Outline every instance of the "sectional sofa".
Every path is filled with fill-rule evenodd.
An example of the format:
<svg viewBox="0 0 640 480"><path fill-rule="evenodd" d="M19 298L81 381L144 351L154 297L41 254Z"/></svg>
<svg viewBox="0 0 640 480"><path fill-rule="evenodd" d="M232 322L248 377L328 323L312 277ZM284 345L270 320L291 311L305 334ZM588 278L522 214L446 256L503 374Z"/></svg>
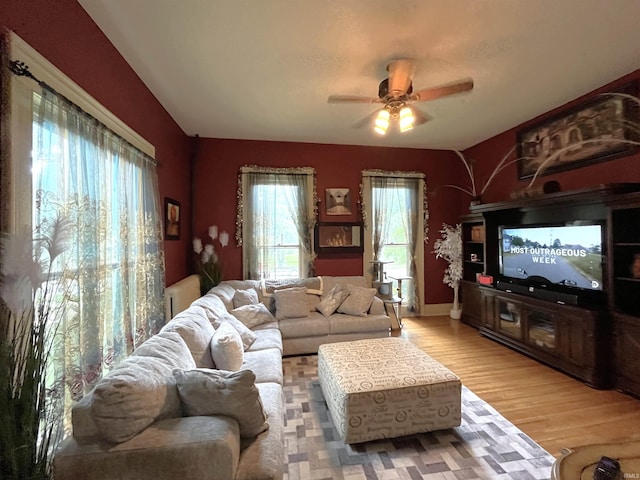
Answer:
<svg viewBox="0 0 640 480"><path fill-rule="evenodd" d="M64 441L54 459L55 479L144 479L253 480L282 478L284 465L284 413L282 355L316 354L319 345L331 342L389 336L390 322L383 304L366 285L363 276L347 277L318 277L281 282L223 281L204 296L187 301L176 298L176 304L189 305L165 324L160 332L142 344L124 361L103 377L93 391L72 408L73 435ZM193 275L187 283L198 280Z"/></svg>

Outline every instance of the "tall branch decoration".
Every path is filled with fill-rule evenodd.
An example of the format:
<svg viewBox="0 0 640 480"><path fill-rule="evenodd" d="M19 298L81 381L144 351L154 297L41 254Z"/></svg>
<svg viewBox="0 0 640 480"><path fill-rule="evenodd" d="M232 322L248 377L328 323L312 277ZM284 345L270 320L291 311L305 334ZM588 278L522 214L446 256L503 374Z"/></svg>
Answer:
<svg viewBox="0 0 640 480"><path fill-rule="evenodd" d="M454 296L452 309L450 311L450 317L453 319L460 319L461 315L461 311L459 301L459 286L463 275L462 256L462 228L460 223L454 227L443 223L443 227L440 231L442 238L436 240L434 244L434 252L437 258L441 258L447 261L449 264L443 276L443 283L454 289Z"/></svg>
<svg viewBox="0 0 640 480"><path fill-rule="evenodd" d="M621 144L636 147L640 146L640 124L635 116L634 120L625 119L620 121L620 127L625 129L628 134L628 138L605 138L601 137L574 142L555 151L540 164L535 171L525 189L531 189L538 178L557 160L575 149L597 144ZM449 184L443 185L440 187L448 187L456 189L472 197L472 204L480 202L483 195L499 173L508 166L523 160L531 160L529 156L512 158L517 146L515 144L497 164L482 186L478 184L473 167L473 160L467 158L461 151L453 150L465 167L469 180L468 186ZM640 98L630 94L615 92L602 93L601 96L620 97L635 105L636 109L640 108Z"/></svg>
<svg viewBox="0 0 640 480"><path fill-rule="evenodd" d="M60 217L53 222L49 231L34 240L29 233L3 236L1 244L2 265L0 271L0 411L0 471L8 478L19 480L35 479L42 480L51 478L52 457L62 437L62 410L63 384L48 384L47 376L51 374L50 365L58 326L64 323L65 308L75 287L75 275L57 265L56 260L63 251L72 227L66 219Z"/></svg>

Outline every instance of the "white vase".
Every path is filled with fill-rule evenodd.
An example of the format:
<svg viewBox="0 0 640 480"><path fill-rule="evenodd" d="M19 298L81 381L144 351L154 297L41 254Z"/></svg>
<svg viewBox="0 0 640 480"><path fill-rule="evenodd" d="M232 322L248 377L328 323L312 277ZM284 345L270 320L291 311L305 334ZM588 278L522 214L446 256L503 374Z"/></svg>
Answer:
<svg viewBox="0 0 640 480"><path fill-rule="evenodd" d="M450 318L457 320L461 318L461 310L459 300L459 284L457 281L453 286L454 293L454 297L452 307L450 311Z"/></svg>

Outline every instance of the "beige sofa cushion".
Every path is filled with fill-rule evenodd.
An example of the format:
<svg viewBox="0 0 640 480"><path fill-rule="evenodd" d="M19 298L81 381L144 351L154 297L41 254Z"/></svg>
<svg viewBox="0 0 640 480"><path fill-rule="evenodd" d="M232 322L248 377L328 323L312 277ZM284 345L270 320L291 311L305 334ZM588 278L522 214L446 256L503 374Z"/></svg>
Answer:
<svg viewBox="0 0 640 480"><path fill-rule="evenodd" d="M194 306L200 306L206 311L207 317L211 323L228 313L227 307L221 298L214 293L209 293L195 300L191 305ZM210 292L218 291L219 286L215 286ZM230 301L230 309L233 309L231 298Z"/></svg>
<svg viewBox="0 0 640 480"><path fill-rule="evenodd" d="M230 313L246 326L251 329L263 324L274 321L274 317L267 307L262 303L258 303L256 304L244 305L233 309Z"/></svg>
<svg viewBox="0 0 640 480"><path fill-rule="evenodd" d="M349 294L343 302L339 306L336 310L340 313L357 316L366 316L369 309L377 292L375 288L356 287L349 284L348 288Z"/></svg>
<svg viewBox="0 0 640 480"><path fill-rule="evenodd" d="M283 339L319 336L324 336L329 334L329 323L326 318L320 312L311 312L306 318L295 318L280 320L278 323Z"/></svg>
<svg viewBox="0 0 640 480"><path fill-rule="evenodd" d="M209 321L216 330L223 321L229 321L240 334L243 341L243 345L245 350L251 346L256 339L256 335L252 331L233 316L229 314L222 299L216 293L221 285L217 285L208 294L194 301L192 305L198 306L203 308ZM224 287L229 289L232 288L229 281ZM229 302L232 302L233 293L229 298Z"/></svg>
<svg viewBox="0 0 640 480"><path fill-rule="evenodd" d="M162 332L153 336L140 345L132 354L132 356L156 358L174 366L195 364L187 345L180 335L175 332Z"/></svg>
<svg viewBox="0 0 640 480"><path fill-rule="evenodd" d="M376 296L375 296L371 305L369 309L369 314L372 315L386 315L385 305L384 304L383 300Z"/></svg>
<svg viewBox="0 0 640 480"><path fill-rule="evenodd" d="M245 351L255 342L257 337L255 333L231 314L225 313L223 316L216 320L212 320L214 328L218 329L223 323L228 323L236 329L240 335L243 345Z"/></svg>
<svg viewBox="0 0 640 480"><path fill-rule="evenodd" d="M282 365L282 355L280 350L276 348L268 348L258 351L247 351L244 355L244 362L241 370L250 370L256 375L256 383L277 383L282 385L284 380Z"/></svg>
<svg viewBox="0 0 640 480"><path fill-rule="evenodd" d="M232 298L233 304L234 309L240 307L248 305L254 305L258 303L258 294L256 290L252 289L243 289L239 290L236 290Z"/></svg>
<svg viewBox="0 0 640 480"><path fill-rule="evenodd" d="M240 478L236 476L241 452L241 442L237 423L232 417L220 416L180 417L156 421L139 434L125 442L113 445L102 442L80 445L71 437L64 441L54 459L54 478L65 480L112 480L171 479L226 480ZM255 463L246 467L255 472ZM275 461L283 461L270 451Z"/></svg>
<svg viewBox="0 0 640 480"><path fill-rule="evenodd" d="M349 294L347 287L343 283L338 283L333 287L329 293L322 297L322 298L316 307L317 310L325 316L330 316L336 311L342 302L346 299Z"/></svg>
<svg viewBox="0 0 640 480"><path fill-rule="evenodd" d="M211 340L211 354L216 368L223 370L236 371L240 369L244 360L244 349L240 335L236 329L232 325L227 322L223 322L215 332Z"/></svg>
<svg viewBox="0 0 640 480"><path fill-rule="evenodd" d="M236 372L225 372L220 370L202 369L186 371L177 369L173 373L176 380L184 414L189 416L206 415L225 415L236 419L238 423L241 437L248 438L254 437L269 428L259 393L255 385L255 374L249 370L244 370Z"/></svg>
<svg viewBox="0 0 640 480"><path fill-rule="evenodd" d="M275 305L276 309L275 318L279 320L290 318L299 318L308 316L310 310L309 305L307 302L307 289L303 287L294 287L274 291L273 296L275 299Z"/></svg>
<svg viewBox="0 0 640 480"><path fill-rule="evenodd" d="M196 306L190 306L188 309L180 313L162 328L160 332L175 332L179 334L185 342L190 351L195 363L196 367L213 368L214 364L211 356L210 347L210 343L215 331L208 319L206 312L202 307Z"/></svg>
<svg viewBox="0 0 640 480"><path fill-rule="evenodd" d="M172 371L176 368L186 369L195 368L195 363L186 345L178 333L167 332L152 337L98 382L93 392L91 410L96 425L102 438L113 443L119 443L132 438L158 419L180 416L181 405ZM162 358L153 357L153 351L163 351ZM174 353L167 353L172 349L176 349Z"/></svg>

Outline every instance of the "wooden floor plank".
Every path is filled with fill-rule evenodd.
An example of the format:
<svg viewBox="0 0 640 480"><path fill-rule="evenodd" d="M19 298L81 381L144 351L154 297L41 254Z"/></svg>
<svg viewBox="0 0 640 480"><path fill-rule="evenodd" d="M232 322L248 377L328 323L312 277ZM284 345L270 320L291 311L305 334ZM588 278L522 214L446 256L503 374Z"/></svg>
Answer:
<svg viewBox="0 0 640 480"><path fill-rule="evenodd" d="M480 335L476 329L445 317L412 317L403 319L404 328L393 335L403 337L423 350L457 374L464 384L553 455L560 456L562 448L598 443L607 443L631 440L640 440L640 400L614 390L596 390L575 379Z"/></svg>

